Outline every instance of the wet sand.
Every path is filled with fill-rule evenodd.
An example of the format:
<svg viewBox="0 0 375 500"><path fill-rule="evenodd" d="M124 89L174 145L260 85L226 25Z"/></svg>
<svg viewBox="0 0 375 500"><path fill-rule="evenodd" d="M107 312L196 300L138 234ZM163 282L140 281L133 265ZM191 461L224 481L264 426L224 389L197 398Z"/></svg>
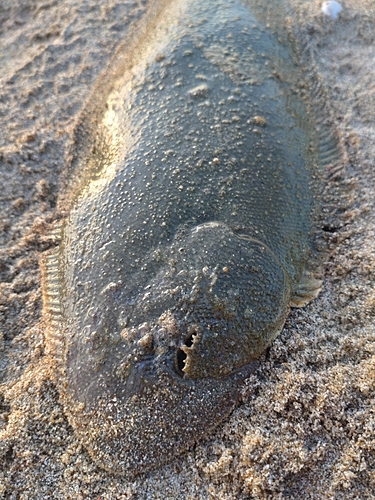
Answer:
<svg viewBox="0 0 375 500"><path fill-rule="evenodd" d="M322 116L338 133L341 142L343 170L333 173L327 188L331 196L326 215L325 232L329 250L326 257L324 287L320 297L305 308L292 311L284 330L263 358L260 369L247 381L240 404L216 431L172 463L132 481L106 473L97 467L76 439L59 402L59 395L51 380L50 365L46 363L39 264L40 253L55 245L49 231L54 221L65 214L56 208L71 153L73 127L101 71L134 22L143 15L147 3L110 0L98 4L83 0L40 1L4 0L0 8L0 174L1 178L0 207L0 498L9 499L212 499L262 499L266 498L357 499L375 498L375 395L374 388L375 366L375 175L374 171L375 47L375 6L371 0L345 1L339 18L335 23L321 14L319 1L288 0L287 28L295 41L317 97L323 103Z"/></svg>

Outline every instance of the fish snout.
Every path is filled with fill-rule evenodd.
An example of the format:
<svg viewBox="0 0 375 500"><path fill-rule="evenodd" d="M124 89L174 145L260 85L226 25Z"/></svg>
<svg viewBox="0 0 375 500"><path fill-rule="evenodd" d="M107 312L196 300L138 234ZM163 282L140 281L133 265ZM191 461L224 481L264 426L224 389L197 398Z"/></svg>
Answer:
<svg viewBox="0 0 375 500"><path fill-rule="evenodd" d="M191 277L183 303L178 306L185 314L184 320L186 324L175 358L175 371L179 377L196 379L205 377L218 378L229 376L255 360L266 349L281 330L289 311L290 285L286 271L271 250L263 243L253 238L237 234L227 225L217 222L212 222L193 227L170 249L175 256L176 275Z"/></svg>

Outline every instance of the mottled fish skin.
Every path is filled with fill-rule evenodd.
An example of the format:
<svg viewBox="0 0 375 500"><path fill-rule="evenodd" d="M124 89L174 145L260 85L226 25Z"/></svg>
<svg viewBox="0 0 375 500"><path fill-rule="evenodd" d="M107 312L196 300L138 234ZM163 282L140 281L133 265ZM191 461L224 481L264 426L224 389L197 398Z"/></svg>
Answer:
<svg viewBox="0 0 375 500"><path fill-rule="evenodd" d="M294 69L290 54L240 0L179 0L167 3L146 42L136 51L131 65L109 92L105 111L97 128L96 145L87 161L85 181L76 191L68 217L62 227L61 245L45 263L46 310L52 293L58 312L50 338L60 349L62 381L59 386L70 422L98 465L114 472L134 475L171 459L210 431L229 413L238 398L244 378L255 369L257 359L281 330L306 266L312 223L313 194L310 185L315 158L312 147L313 126L302 101L292 89L293 78L284 83L274 75L279 67Z"/></svg>

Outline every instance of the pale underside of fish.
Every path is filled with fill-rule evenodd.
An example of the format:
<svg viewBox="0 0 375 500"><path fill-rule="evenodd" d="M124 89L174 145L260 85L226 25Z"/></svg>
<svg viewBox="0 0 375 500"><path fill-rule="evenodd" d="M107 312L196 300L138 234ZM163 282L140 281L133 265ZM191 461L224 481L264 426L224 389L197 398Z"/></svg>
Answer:
<svg viewBox="0 0 375 500"><path fill-rule="evenodd" d="M309 274L314 205L313 179L319 166L315 125L298 93L290 48L281 44L241 0L180 0L163 2L141 37L121 48L127 61L120 76L97 87L98 104L104 98L105 105L96 120L76 134L76 151L90 151L80 163L83 174L73 192L68 215L58 230L60 245L44 257L42 263L47 345L56 362L58 385L68 418L85 447L102 468L131 476L164 463L210 432L231 410L238 399L244 379L256 368L256 361L282 329L291 306L302 306L317 295L321 284Z"/></svg>

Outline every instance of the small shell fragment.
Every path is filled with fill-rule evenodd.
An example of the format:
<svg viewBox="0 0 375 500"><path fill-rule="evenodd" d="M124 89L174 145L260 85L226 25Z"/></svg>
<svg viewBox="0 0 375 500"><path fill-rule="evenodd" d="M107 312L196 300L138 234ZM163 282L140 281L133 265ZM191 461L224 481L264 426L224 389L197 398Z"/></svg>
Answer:
<svg viewBox="0 0 375 500"><path fill-rule="evenodd" d="M337 19L339 14L342 10L342 6L337 2L333 0L331 1L327 1L323 2L322 7L321 9L323 14L324 14L332 19Z"/></svg>

